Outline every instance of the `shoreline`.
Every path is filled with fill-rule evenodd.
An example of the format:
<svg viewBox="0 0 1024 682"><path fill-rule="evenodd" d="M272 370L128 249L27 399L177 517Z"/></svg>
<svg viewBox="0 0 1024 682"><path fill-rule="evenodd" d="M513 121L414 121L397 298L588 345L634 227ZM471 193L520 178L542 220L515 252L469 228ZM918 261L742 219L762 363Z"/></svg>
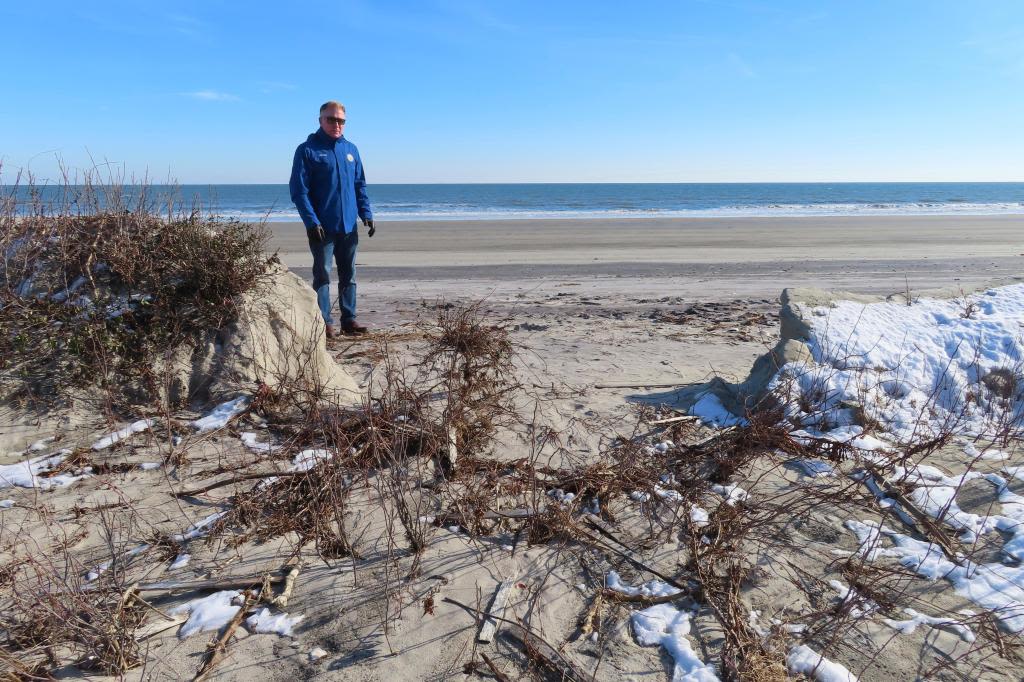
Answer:
<svg viewBox="0 0 1024 682"><path fill-rule="evenodd" d="M433 266L523 264L580 264L594 261L636 263L713 263L851 259L880 260L931 258L1001 257L1024 252L1024 216L1000 217L938 217L867 218L857 217L784 219L778 218L650 219L616 220L410 221L378 222L378 235L372 240L361 234L360 259L368 266ZM307 254L307 248L301 223L266 223L273 235L270 246L283 254Z"/></svg>
<svg viewBox="0 0 1024 682"><path fill-rule="evenodd" d="M380 221L373 240L360 233L359 283L390 282L395 290L421 291L426 288L456 292L442 283L480 282L476 289L523 282L539 283L564 279L611 280L616 287L646 290L657 285L716 299L733 294L776 297L784 286L812 286L869 293L953 286L974 286L993 281L1007 281L1024 273L1024 217L936 217L886 218L846 217L783 219L779 218L607 220L421 221ZM266 223L272 235L267 249L278 252L283 263L309 280L310 257L301 223Z"/></svg>
<svg viewBox="0 0 1024 682"><path fill-rule="evenodd" d="M520 214L506 212L454 214L414 214L406 215L380 214L379 221L392 223L481 222L518 222L536 220L555 222L578 221L626 221L651 220L655 221L726 220L760 220L843 219L847 218L862 219L945 218L957 219L988 218L1024 218L1024 208L1011 210L943 212L939 211L867 212L791 212L779 211L764 213L739 211L719 213L695 210L680 212L665 211L659 212L632 211L628 212L604 211L524 212ZM248 222L297 223L302 222L297 214L273 214L262 212L225 212L216 214L217 218Z"/></svg>

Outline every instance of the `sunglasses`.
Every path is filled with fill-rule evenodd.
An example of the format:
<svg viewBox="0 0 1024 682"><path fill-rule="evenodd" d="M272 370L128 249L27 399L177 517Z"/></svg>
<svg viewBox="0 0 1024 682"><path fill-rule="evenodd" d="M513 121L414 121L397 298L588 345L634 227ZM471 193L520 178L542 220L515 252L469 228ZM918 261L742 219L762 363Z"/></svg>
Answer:
<svg viewBox="0 0 1024 682"><path fill-rule="evenodd" d="M346 119L342 118L326 116L323 117L325 122L342 126L346 124Z"/></svg>

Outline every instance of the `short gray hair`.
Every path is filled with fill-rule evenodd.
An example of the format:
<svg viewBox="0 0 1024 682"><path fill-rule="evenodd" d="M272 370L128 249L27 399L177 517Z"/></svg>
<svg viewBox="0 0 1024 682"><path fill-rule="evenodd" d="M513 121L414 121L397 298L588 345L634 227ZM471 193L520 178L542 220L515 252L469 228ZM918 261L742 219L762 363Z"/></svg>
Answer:
<svg viewBox="0 0 1024 682"><path fill-rule="evenodd" d="M345 107L341 102L330 100L321 105L320 110L321 115L326 109L336 107L347 113Z"/></svg>

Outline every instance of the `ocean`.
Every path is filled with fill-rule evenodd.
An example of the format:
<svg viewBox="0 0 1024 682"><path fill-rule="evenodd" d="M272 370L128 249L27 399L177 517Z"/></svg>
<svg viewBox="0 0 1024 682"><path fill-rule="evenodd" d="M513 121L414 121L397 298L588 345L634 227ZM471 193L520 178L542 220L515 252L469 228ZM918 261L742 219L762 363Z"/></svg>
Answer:
<svg viewBox="0 0 1024 682"><path fill-rule="evenodd" d="M677 184L377 184L367 187L376 218L384 220L424 220L693 217L895 215L1024 215L1024 183L681 183ZM153 204L166 206L169 199L181 207L194 207L227 218L280 221L299 220L285 184L239 185L206 185L154 186L148 189ZM43 187L43 201L52 201L60 191L55 187ZM27 199L25 187L13 192L21 203ZM12 196L12 189L6 188L5 196Z"/></svg>

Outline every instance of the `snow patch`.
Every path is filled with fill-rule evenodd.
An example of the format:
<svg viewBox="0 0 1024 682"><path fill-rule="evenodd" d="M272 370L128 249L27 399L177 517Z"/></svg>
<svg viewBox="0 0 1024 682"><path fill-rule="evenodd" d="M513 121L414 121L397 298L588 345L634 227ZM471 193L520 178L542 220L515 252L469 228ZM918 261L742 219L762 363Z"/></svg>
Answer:
<svg viewBox="0 0 1024 682"><path fill-rule="evenodd" d="M295 457L289 471L307 471L311 469L323 460L329 459L331 455L329 451L325 449L307 449L298 453Z"/></svg>
<svg viewBox="0 0 1024 682"><path fill-rule="evenodd" d="M562 506L567 506L571 504L577 495L571 492L567 493L562 488L556 488L551 490L547 491L547 495L552 498Z"/></svg>
<svg viewBox="0 0 1024 682"><path fill-rule="evenodd" d="M48 437L32 443L29 447L27 451L34 452L41 452L47 449L47 447L55 441L57 437Z"/></svg>
<svg viewBox="0 0 1024 682"><path fill-rule="evenodd" d="M200 433L222 428L228 424L232 419L243 412L248 406L248 398L245 396L239 396L233 400L220 404L209 414L201 418L191 422L192 427L196 429Z"/></svg>
<svg viewBox="0 0 1024 682"><path fill-rule="evenodd" d="M691 631L690 613L678 609L668 604L657 604L631 615L631 622L637 642L643 646L661 646L674 658L673 682L720 682L714 666L703 662L686 637Z"/></svg>
<svg viewBox="0 0 1024 682"><path fill-rule="evenodd" d="M662 646L675 660L672 682L719 682L715 667L702 661L686 637L691 631L690 613L676 608L669 604L657 604L631 614L631 622L637 642L643 646ZM638 595L653 597L662 597L682 594L679 590L663 582L654 580L637 587L625 585L615 571L608 573L606 584L608 588L633 596Z"/></svg>
<svg viewBox="0 0 1024 682"><path fill-rule="evenodd" d="M241 607L232 602L241 595L239 591L228 590L214 593L206 597L190 601L172 609L167 613L174 615L188 613L188 619L181 627L178 634L180 639L185 639L195 633L212 630L218 630L227 625L236 614Z"/></svg>
<svg viewBox="0 0 1024 682"><path fill-rule="evenodd" d="M819 459L797 459L792 462L800 469L802 474L810 478L828 477L834 475L834 468L828 463Z"/></svg>
<svg viewBox="0 0 1024 682"><path fill-rule="evenodd" d="M734 506L739 502L746 500L750 494L736 484L725 485L713 484L712 491L724 498L725 503Z"/></svg>
<svg viewBox="0 0 1024 682"><path fill-rule="evenodd" d="M855 620L862 619L868 617L879 610L879 606L875 602L860 595L857 590L846 585L838 580L833 579L828 582L838 593L841 601L841 605L851 604L849 612L851 618Z"/></svg>
<svg viewBox="0 0 1024 682"><path fill-rule="evenodd" d="M622 582L618 573L614 571L610 571L606 578L606 586L610 589L631 596L660 597L667 597L675 595L683 595L682 591L661 581L653 580L636 587L628 585Z"/></svg>
<svg viewBox="0 0 1024 682"><path fill-rule="evenodd" d="M960 637L963 642L973 643L976 638L972 630L957 619L928 616L906 606L903 610L911 619L898 621L886 618L881 619L888 626L899 631L904 634L913 634L919 625L928 625L952 631Z"/></svg>
<svg viewBox="0 0 1024 682"><path fill-rule="evenodd" d="M947 579L958 594L991 611L1003 628L1012 633L1024 633L1024 565L1014 566L993 563L979 564L966 559L958 559L959 563L951 562L936 544L916 540L882 525L878 530L893 542L894 546L885 550L885 556L897 556L901 564L930 580ZM870 521L864 521L865 525L878 525Z"/></svg>
<svg viewBox="0 0 1024 682"><path fill-rule="evenodd" d="M207 528L228 512L217 512L192 525L184 532L173 536L174 541L179 542L183 542L191 540L195 538L205 536L208 532Z"/></svg>
<svg viewBox="0 0 1024 682"><path fill-rule="evenodd" d="M278 449L278 447L268 443L262 443L258 441L257 433L251 432L244 432L240 434L240 438L244 445L245 445L253 451L271 453Z"/></svg>
<svg viewBox="0 0 1024 682"><path fill-rule="evenodd" d="M95 442L91 446L94 451L99 451L107 448L120 441L128 438L132 435L138 433L148 430L153 424L153 420L149 419L143 419L135 422L123 428L109 434L101 438Z"/></svg>
<svg viewBox="0 0 1024 682"><path fill-rule="evenodd" d="M281 636L293 636L293 627L303 619L304 615L290 616L286 613L271 614L269 608L262 608L260 611L246 619L246 627L255 634L277 634Z"/></svg>
<svg viewBox="0 0 1024 682"><path fill-rule="evenodd" d="M709 513L701 507L695 505L690 508L689 517L692 525L697 528L701 528L709 524Z"/></svg>
<svg viewBox="0 0 1024 682"><path fill-rule="evenodd" d="M884 556L899 556L898 552L882 547L880 527L872 522L862 522L850 519L843 524L856 535L859 543L857 554L872 563L876 558Z"/></svg>
<svg viewBox="0 0 1024 682"><path fill-rule="evenodd" d="M10 487L36 488L46 490L56 487L66 486L90 475L91 468L86 468L75 474L66 473L48 477L39 477L56 469L71 453L71 450L63 450L58 455L42 456L9 465L0 465L0 489Z"/></svg>
<svg viewBox="0 0 1024 682"><path fill-rule="evenodd" d="M169 570L173 570L185 567L190 563L191 555L187 553L184 553L177 556L173 563L170 565Z"/></svg>
<svg viewBox="0 0 1024 682"><path fill-rule="evenodd" d="M689 410L690 414L698 417L706 424L716 427L723 427L744 425L748 423L746 419L737 416L724 407L717 395L706 391Z"/></svg>
<svg viewBox="0 0 1024 682"><path fill-rule="evenodd" d="M786 660L788 669L792 673L809 675L819 682L857 682L857 678L847 668L820 655L806 645L798 645L791 648Z"/></svg>
<svg viewBox="0 0 1024 682"><path fill-rule="evenodd" d="M788 418L804 427L826 432L853 425L860 417L849 406L858 405L866 418L879 424L899 441L909 442L950 430L963 436L979 436L997 429L1000 423L1019 423L1024 417L1024 401L1019 388L1008 382L1007 394L998 395L984 380L995 372L1019 372L1024 356L1024 336L1019 322L1024 318L1024 284L997 288L958 299L918 299L912 304L835 301L827 308L815 308L804 318L810 328L809 346L813 361L786 364L768 386L784 398Z"/></svg>

